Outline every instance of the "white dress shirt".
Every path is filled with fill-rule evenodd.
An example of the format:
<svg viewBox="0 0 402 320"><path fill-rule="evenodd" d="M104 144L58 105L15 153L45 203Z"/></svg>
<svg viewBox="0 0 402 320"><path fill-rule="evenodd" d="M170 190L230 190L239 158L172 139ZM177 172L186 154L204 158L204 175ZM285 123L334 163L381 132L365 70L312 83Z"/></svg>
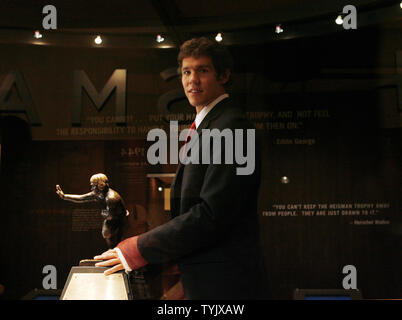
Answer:
<svg viewBox="0 0 402 320"><path fill-rule="evenodd" d="M216 99L206 106L202 108L202 109L196 116L195 120L196 128L200 125L202 121L205 117L210 111L214 106L224 99L230 96L228 95L230 94L225 93L216 98Z"/></svg>

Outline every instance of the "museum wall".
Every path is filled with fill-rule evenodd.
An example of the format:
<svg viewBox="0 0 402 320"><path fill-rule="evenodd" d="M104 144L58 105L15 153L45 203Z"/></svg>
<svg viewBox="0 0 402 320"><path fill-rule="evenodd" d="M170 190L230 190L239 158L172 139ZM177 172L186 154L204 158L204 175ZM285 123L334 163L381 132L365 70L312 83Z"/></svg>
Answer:
<svg viewBox="0 0 402 320"><path fill-rule="evenodd" d="M365 298L393 298L402 292L400 271L402 264L401 184L402 180L401 116L402 38L400 30L389 28L364 28L359 30L316 37L281 41L259 45L229 47L236 61L230 92L256 126L263 152L263 168L259 204L260 232L273 299L291 299L294 288L339 289L346 275L341 270L351 264L357 269L357 285ZM6 298L20 298L34 288L42 288L43 266L54 265L57 270L57 287L62 289L72 266L108 249L101 235L102 217L96 204L80 205L61 200L55 193L55 185L60 184L65 193L85 193L89 191L89 177L101 171L109 177L112 188L120 193L132 213L137 205L141 213L136 218L134 234L138 234L168 220L169 212L162 205L164 195L157 187L169 188L167 182L154 176L175 173L176 164L149 164L146 153L153 141L147 141L147 133L154 128L162 128L169 134L169 121L177 121L180 130L189 126L195 116L194 109L186 102L176 70L176 49L121 49L9 45L1 44L0 49L0 103L2 127L1 136L1 191L0 282L6 286ZM116 111L116 90L98 109L85 90L80 90L80 107L76 103L76 71L83 71L99 93L116 70L126 70L125 95L125 123L120 123ZM82 111L79 123L72 123L73 109ZM11 78L12 87L5 86Z"/></svg>

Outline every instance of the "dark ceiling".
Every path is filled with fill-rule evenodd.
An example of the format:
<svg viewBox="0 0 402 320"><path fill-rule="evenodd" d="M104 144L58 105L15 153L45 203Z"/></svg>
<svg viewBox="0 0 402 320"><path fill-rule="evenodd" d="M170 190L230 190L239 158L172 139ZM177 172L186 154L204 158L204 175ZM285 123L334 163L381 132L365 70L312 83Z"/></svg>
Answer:
<svg viewBox="0 0 402 320"><path fill-rule="evenodd" d="M42 9L45 5L52 4L57 8L57 29L53 33L64 34L66 38L79 35L91 35L99 33L125 37L129 36L144 37L140 43L146 44L145 37L160 34L166 35L169 39L167 46L176 46L193 34L200 34L222 32L230 33L237 32L237 39L231 38L231 42L241 41L238 31L267 28L277 24L294 25L310 25L310 29L325 31L322 26L316 23L330 20L332 25L337 14L341 13L344 6L353 3L361 18L364 13L372 15L367 18L371 22L401 21L402 11L399 7L399 1L380 0L333 0L329 1L317 0L203 0L196 1L182 0L138 0L130 1L124 0L102 1L88 0L82 1L60 0L51 1L33 0L0 0L0 42L25 42L29 38L22 32L28 32L31 39L33 30L43 30L42 21L46 14L42 14ZM390 6L394 12L390 15ZM301 31L301 26L294 29Z"/></svg>

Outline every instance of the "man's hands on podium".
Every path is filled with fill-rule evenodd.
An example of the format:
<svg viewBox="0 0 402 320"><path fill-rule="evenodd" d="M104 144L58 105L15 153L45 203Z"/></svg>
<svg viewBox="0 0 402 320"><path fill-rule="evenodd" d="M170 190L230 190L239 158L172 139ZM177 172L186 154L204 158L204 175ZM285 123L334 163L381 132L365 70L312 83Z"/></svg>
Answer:
<svg viewBox="0 0 402 320"><path fill-rule="evenodd" d="M106 276L121 270L124 270L124 267L115 249L111 249L101 254L94 257L95 260L104 260L104 261L96 263L95 266L98 267L112 267L108 269L104 272Z"/></svg>

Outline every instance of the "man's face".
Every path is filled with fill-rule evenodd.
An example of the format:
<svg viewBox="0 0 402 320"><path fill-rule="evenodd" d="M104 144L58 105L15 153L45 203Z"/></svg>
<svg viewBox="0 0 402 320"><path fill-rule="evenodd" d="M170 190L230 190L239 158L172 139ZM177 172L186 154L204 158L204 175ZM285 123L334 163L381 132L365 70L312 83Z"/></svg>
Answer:
<svg viewBox="0 0 402 320"><path fill-rule="evenodd" d="M227 82L229 77L229 72L224 76L217 80L217 74L210 57L204 56L197 58L191 57L183 58L181 71L182 73L182 84L186 95L191 105L195 107L203 107L207 105L225 92L223 84Z"/></svg>

